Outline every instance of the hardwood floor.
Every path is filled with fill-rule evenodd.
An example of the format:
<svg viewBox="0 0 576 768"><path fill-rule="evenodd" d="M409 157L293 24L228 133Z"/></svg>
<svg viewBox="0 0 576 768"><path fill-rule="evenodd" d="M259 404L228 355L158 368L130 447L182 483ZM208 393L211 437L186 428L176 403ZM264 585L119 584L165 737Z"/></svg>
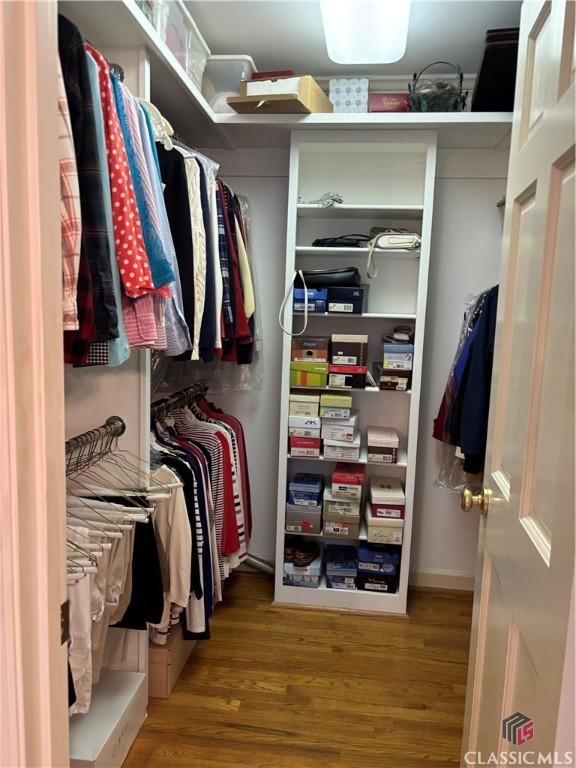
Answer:
<svg viewBox="0 0 576 768"><path fill-rule="evenodd" d="M410 619L272 607L272 581L258 574L236 573L227 585L225 603L217 608L211 623L212 640L198 643L170 698L150 702L149 716L126 761L123 768L421 768L458 765L463 718L472 600L470 594L416 591L410 598Z"/></svg>

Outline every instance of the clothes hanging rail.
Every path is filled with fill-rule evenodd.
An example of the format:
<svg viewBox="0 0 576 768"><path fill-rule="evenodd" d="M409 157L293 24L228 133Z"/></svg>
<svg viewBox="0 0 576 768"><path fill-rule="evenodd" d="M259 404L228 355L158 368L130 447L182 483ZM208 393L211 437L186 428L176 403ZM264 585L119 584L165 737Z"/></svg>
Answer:
<svg viewBox="0 0 576 768"><path fill-rule="evenodd" d="M103 425L75 436L66 442L66 475L70 475L84 470L111 452L116 440L126 431L126 424L120 416L110 416Z"/></svg>
<svg viewBox="0 0 576 768"><path fill-rule="evenodd" d="M165 417L171 410L189 405L196 397L206 395L209 388L205 382L198 382L165 398L163 398L151 404L151 417L152 423L158 419Z"/></svg>

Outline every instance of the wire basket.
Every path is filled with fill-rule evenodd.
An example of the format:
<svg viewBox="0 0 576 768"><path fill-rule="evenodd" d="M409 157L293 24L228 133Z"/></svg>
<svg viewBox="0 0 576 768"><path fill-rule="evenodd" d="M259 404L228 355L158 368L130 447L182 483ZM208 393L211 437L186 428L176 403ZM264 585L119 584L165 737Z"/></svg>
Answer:
<svg viewBox="0 0 576 768"><path fill-rule="evenodd" d="M463 90L463 73L459 66L445 61L436 61L426 67L418 74L414 74L412 83L408 85L409 97L409 112L447 112L464 111L466 104L468 92ZM447 65L453 69L456 76L452 81L450 75L442 79L432 80L421 77L431 68L439 64Z"/></svg>

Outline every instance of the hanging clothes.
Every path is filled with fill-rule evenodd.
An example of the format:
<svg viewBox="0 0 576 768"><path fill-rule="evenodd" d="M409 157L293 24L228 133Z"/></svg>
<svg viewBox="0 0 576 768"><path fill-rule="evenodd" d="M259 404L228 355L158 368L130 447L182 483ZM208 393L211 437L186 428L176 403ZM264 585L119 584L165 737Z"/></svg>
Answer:
<svg viewBox="0 0 576 768"><path fill-rule="evenodd" d="M463 470L468 473L477 474L483 470L487 436L498 295L498 285L479 295L465 315L457 351L437 417L434 422L433 436L442 442L459 447L464 455Z"/></svg>

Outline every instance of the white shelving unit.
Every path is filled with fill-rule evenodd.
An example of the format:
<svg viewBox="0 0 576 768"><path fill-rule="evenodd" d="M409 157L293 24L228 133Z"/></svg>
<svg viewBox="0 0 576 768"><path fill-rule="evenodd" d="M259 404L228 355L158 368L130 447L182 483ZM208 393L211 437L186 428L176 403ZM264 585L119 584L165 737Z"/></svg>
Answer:
<svg viewBox="0 0 576 768"><path fill-rule="evenodd" d="M318 588L291 586L283 584L284 544L287 533L285 529L287 482L298 471L317 472L329 479L335 460L291 456L288 449L289 391L314 391L318 388L290 387L291 336L285 335L283 345L275 596L276 603L332 609L404 614L406 610L414 490L417 454L418 425L437 139L436 132L408 131L335 131L315 133L300 131L292 133L287 225L286 288L290 285L296 270L344 263L359 267L363 283L369 284L367 304L363 315L309 314L306 334L368 333L368 364L382 359L382 335L400 323L411 323L415 329L415 351L410 392L384 392L373 387L357 390L333 390L351 392L358 413L364 443L358 461L348 463L366 465L366 476L394 476L405 483L406 507L399 588L396 594L327 588L323 579ZM371 227L385 223L414 229L422 234L422 248L416 253L397 252L377 256L378 276L370 282L366 275L367 249L312 248L314 238L369 232ZM397 464L368 463L365 439L367 426L394 426L402 436ZM316 199L328 190L342 194L345 203L328 208L299 201ZM284 323L288 328L301 329L304 316L287 309ZM312 537L322 541L350 542L320 534ZM357 541L367 538L363 524Z"/></svg>

